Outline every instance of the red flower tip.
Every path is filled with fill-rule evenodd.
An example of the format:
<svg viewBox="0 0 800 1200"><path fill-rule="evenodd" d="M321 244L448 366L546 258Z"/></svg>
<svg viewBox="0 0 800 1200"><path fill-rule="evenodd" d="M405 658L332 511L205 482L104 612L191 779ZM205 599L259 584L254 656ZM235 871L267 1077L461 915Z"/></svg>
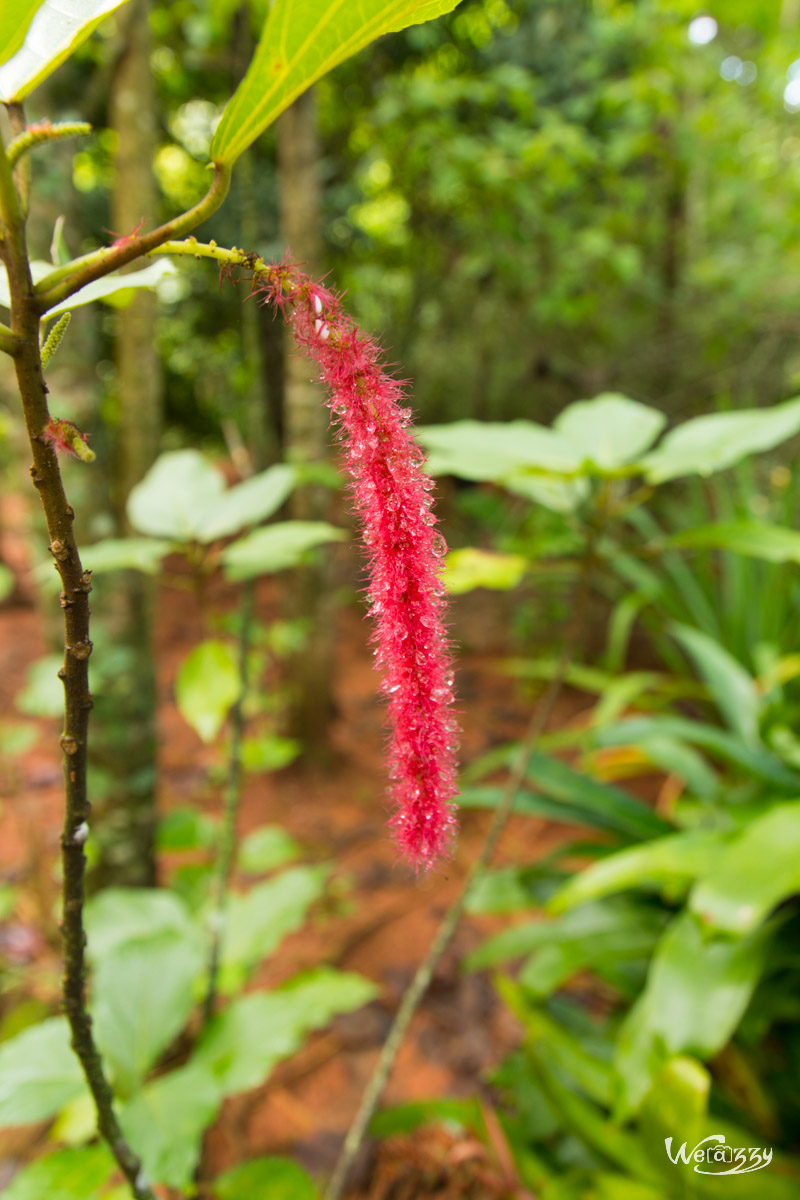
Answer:
<svg viewBox="0 0 800 1200"><path fill-rule="evenodd" d="M58 453L65 453L78 458L85 462L92 462L97 457L87 444L87 435L81 432L75 424L69 420L50 417L42 432L42 438L46 445L50 446Z"/></svg>
<svg viewBox="0 0 800 1200"><path fill-rule="evenodd" d="M378 344L360 332L335 293L312 280L287 260L269 269L259 292L288 318L298 342L318 364L329 390L332 415L344 437L346 466L368 556L370 612L375 621L376 664L384 673L381 689L387 701L390 727L389 764L394 810L390 823L401 852L418 869L427 869L450 849L455 830L456 760L457 727L453 711L453 672L444 621L444 589L439 575L445 540L436 531L431 496L432 481L423 471L424 456L411 434L411 414L403 404L404 386L383 370Z"/></svg>

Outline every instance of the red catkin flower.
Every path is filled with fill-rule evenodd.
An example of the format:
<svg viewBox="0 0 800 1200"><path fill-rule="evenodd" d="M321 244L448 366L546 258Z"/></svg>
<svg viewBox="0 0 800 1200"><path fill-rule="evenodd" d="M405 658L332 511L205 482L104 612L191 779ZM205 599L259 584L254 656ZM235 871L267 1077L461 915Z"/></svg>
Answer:
<svg viewBox="0 0 800 1200"><path fill-rule="evenodd" d="M81 432L75 424L69 420L50 417L42 432L42 439L58 453L64 453L80 459L85 462L92 462L97 457L87 444L87 435Z"/></svg>
<svg viewBox="0 0 800 1200"><path fill-rule="evenodd" d="M289 262L268 268L259 291L287 317L297 341L317 363L330 393L331 417L343 435L345 461L368 555L370 612L375 621L376 665L384 672L381 689L387 701L390 727L389 764L394 810L390 823L402 854L418 869L426 869L448 850L455 830L456 754L457 727L453 711L453 670L443 619L444 591L440 578L441 558L446 546L436 530L431 497L432 481L423 470L424 457L411 432L411 413L403 404L404 386L383 370L379 346L356 327L337 295L310 279Z"/></svg>

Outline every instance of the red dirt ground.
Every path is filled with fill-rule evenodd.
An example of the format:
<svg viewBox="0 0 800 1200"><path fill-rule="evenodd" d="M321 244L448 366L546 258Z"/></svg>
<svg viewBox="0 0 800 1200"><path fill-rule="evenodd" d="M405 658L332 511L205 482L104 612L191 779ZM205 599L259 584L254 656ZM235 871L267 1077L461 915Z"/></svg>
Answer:
<svg viewBox="0 0 800 1200"><path fill-rule="evenodd" d="M381 997L356 1015L342 1018L274 1073L265 1086L228 1101L205 1146L204 1172L208 1177L247 1158L268 1153L292 1153L311 1171L325 1173L331 1169L404 989L479 850L488 823L484 814L466 812L454 860L427 878L417 879L398 859L385 830L382 715L364 622L354 609L342 609L338 619L335 678L338 714L331 733L335 765L319 771L300 765L247 781L240 817L241 834L269 822L282 822L315 859L332 860L350 888L346 907L288 939L259 975L258 984L275 984L300 969L324 962L361 972L378 983ZM1 810L0 881L22 884L16 912L0 929L0 956L26 979L25 990L55 1012L59 972L55 869L62 808L56 721L42 719L34 748L0 767ZM459 958L479 941L489 923L469 918L463 922L403 1046L385 1097L391 1103L445 1095L470 1095L519 1037L513 1020L497 1001L487 976L459 972ZM204 774L210 755L177 712L171 693L176 666L199 637L199 617L187 605L186 593L165 589L160 601L159 631L161 768L160 801L163 811L193 803L215 810ZM530 714L513 681L497 673L490 650L465 654L457 664L465 762L523 732ZM29 665L46 651L41 617L23 600L0 609L0 712L10 714ZM565 838L568 828L521 817L511 822L496 861L531 861ZM436 1134L428 1156L463 1173L474 1158L481 1168L464 1190L430 1190L430 1196L495 1195L489 1183L475 1184L485 1166L480 1148L468 1143L458 1146ZM376 1172L366 1157L354 1180L358 1197L410 1196L393 1175L392 1156L404 1162L402 1147L383 1153ZM456 607L456 632L480 627L484 647L508 620L485 592L483 603ZM34 1151L31 1132L1 1143L7 1170ZM574 719L583 702L566 695L552 724ZM24 567L25 548L7 535L4 556L13 566ZM426 1147L415 1138L415 1155Z"/></svg>

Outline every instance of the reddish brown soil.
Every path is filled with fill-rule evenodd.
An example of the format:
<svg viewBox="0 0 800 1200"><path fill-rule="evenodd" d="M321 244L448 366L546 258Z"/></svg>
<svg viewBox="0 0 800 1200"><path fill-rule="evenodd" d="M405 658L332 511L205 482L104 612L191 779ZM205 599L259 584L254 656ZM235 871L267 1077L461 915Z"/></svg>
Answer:
<svg viewBox="0 0 800 1200"><path fill-rule="evenodd" d="M330 1170L404 989L480 848L488 822L484 814L465 813L455 857L440 870L419 880L398 859L385 830L382 717L364 621L353 607L340 611L336 639L336 719L331 731L333 765L315 769L301 764L273 775L248 780L239 817L242 834L268 822L282 822L315 859L331 860L347 888L346 903L289 940L259 974L257 984L271 985L306 967L325 962L364 973L378 984L381 997L357 1015L342 1018L276 1071L266 1086L228 1101L206 1144L206 1166L209 1176L255 1154L290 1152L314 1172ZM0 767L3 800L0 880L20 882L20 899L12 919L0 928L0 952L27 990L53 1012L58 1006L58 959L56 859L62 807L56 721L42 720L34 748ZM400 1052L385 1098L392 1103L436 1096L476 1094L487 1071L500 1060L519 1034L485 976L460 972L459 958L479 941L489 922L465 919ZM200 620L183 592L166 590L161 597L158 640L161 752L160 802L164 811L194 803L214 812L219 806L205 777L212 756L178 714L171 694L176 667L200 635ZM466 653L458 664L464 762L522 733L530 715L513 682L496 671L491 652ZM0 608L0 711L14 718L13 703L29 665L46 651L41 619L29 601ZM480 1148L440 1142L433 1142L434 1174L449 1163L479 1190L424 1192L421 1182L405 1184L419 1196L495 1195ZM519 817L507 830L497 861L527 862L565 838L566 828ZM392 1170L390 1153L368 1184L365 1164L354 1182L372 1197L387 1196L385 1177ZM483 632L507 623L487 594L474 622ZM555 715L554 725L574 719L581 703L568 695ZM13 1157L28 1157L32 1145L19 1140L7 1148ZM260 597L261 616L268 620L272 604L267 590ZM6 560L25 557L17 541L5 548ZM417 1142L415 1153L425 1155L424 1144Z"/></svg>

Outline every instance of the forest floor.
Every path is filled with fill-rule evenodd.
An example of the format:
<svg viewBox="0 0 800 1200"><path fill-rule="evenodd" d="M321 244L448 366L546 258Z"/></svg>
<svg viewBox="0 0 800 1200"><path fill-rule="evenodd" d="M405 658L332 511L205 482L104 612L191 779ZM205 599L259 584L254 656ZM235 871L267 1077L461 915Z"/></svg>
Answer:
<svg viewBox="0 0 800 1200"><path fill-rule="evenodd" d="M363 973L379 985L379 998L353 1015L341 1018L275 1071L265 1086L229 1100L205 1143L204 1174L212 1175L256 1154L290 1153L315 1174L330 1171L404 990L479 851L489 822L486 813L465 812L454 857L425 878L417 878L399 859L386 830L383 716L365 621L353 606L339 610L335 642L335 719L330 730L332 762L321 769L299 763L277 773L247 778L238 824L241 836L267 823L280 823L307 849L311 860L332 862L343 885L343 902L287 939L253 982L268 987L320 962ZM57 720L41 718L34 746L0 767L2 835L0 842L0 881L17 884L19 898L13 915L0 925L0 964L24 982L28 1001L52 1012L58 1009L57 853L62 810ZM498 921L464 918L404 1043L384 1099L389 1103L480 1093L491 1070L519 1040L520 1030L496 997L487 974L463 972L459 961ZM179 663L201 636L201 625L182 591L165 588L160 596L158 626L160 770L159 801L163 813L193 805L218 814L220 801L207 779L215 754L202 744L174 707L174 678ZM501 630L509 618L489 593L455 608L456 637L482 646L459 655L457 674L464 762L522 735L530 717L530 701L520 696L516 682L499 672L487 629ZM489 1195L489 1191L449 1190L447 1164L483 1155L478 1146L440 1134L429 1143L416 1137L412 1148L369 1149L354 1175L352 1196L364 1200ZM0 712L11 714L29 666L46 652L41 615L24 600L0 608ZM495 862L527 863L539 857L569 837L568 827L528 818L513 818ZM27 1130L0 1143L0 1159L12 1164L30 1156L43 1132ZM579 719L587 700L567 692L553 716L551 728ZM409 1177L409 1153L423 1164Z"/></svg>

